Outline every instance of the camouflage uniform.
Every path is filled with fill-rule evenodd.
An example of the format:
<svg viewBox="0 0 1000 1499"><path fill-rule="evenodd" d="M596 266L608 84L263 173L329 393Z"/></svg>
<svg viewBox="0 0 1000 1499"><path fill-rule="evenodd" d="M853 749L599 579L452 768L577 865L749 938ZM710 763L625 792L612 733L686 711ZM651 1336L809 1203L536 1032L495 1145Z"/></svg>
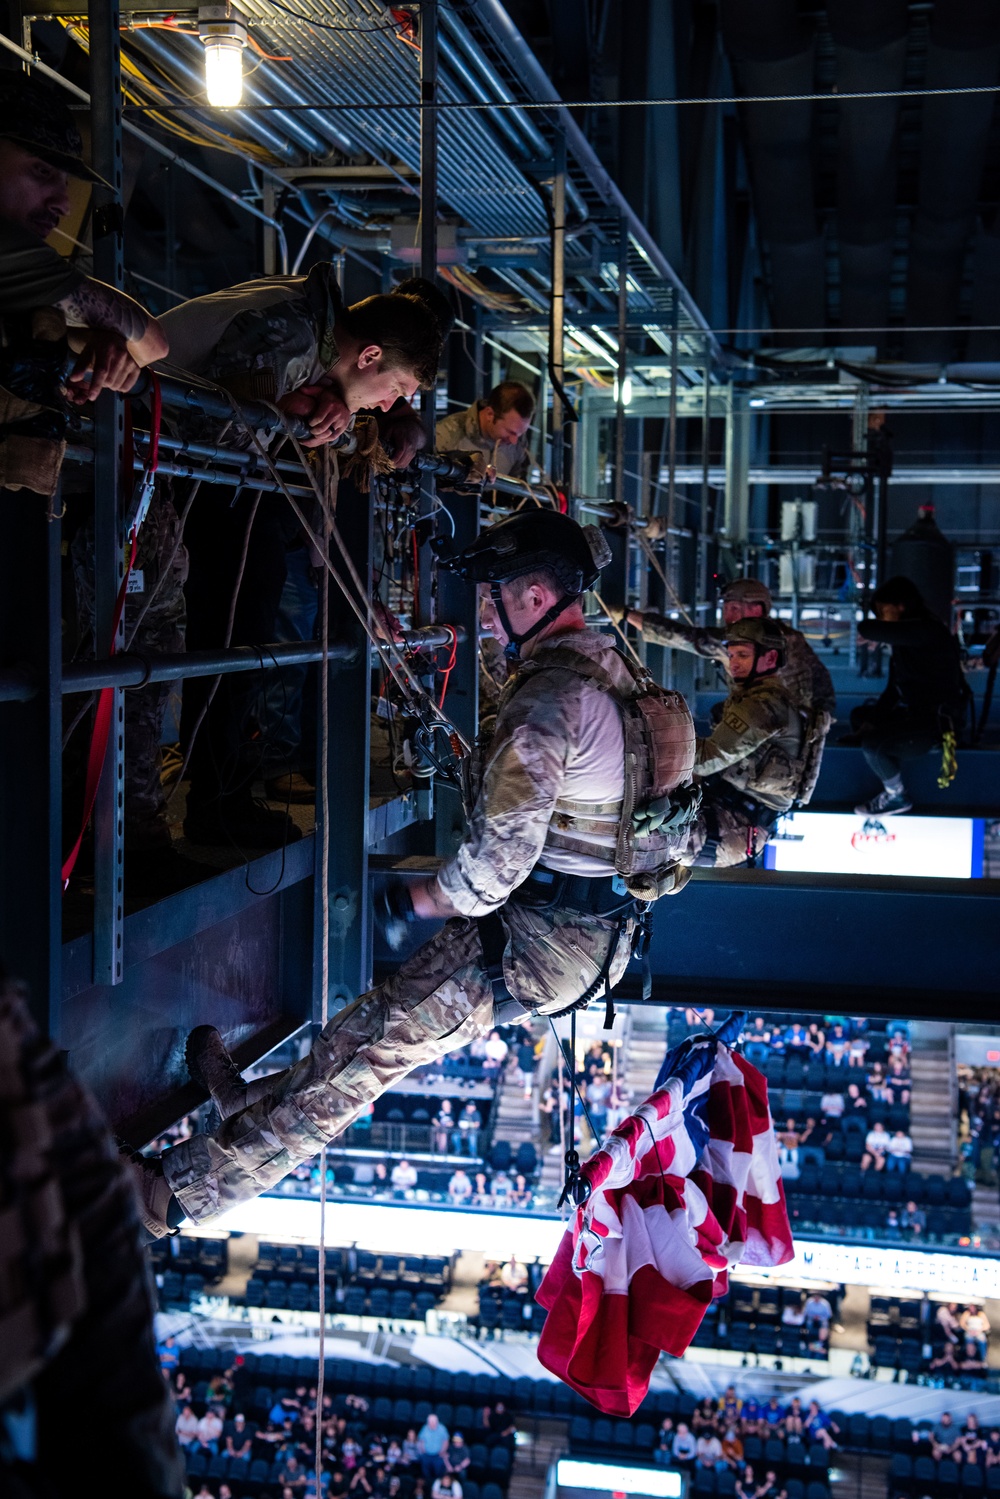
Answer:
<svg viewBox="0 0 1000 1499"><path fill-rule="evenodd" d="M514 444L499 442L493 443L483 435L480 425L480 413L486 403L478 401L464 411L450 414L436 424L436 447L439 452L481 452L488 462L495 466L497 475L526 480L531 469L532 461L525 437Z"/></svg>
<svg viewBox="0 0 1000 1499"><path fill-rule="evenodd" d="M777 674L734 684L711 738L699 739L694 774L703 787L703 803L683 862L723 868L741 863L766 843L777 814L788 810L796 798L803 770L805 718Z"/></svg>
<svg viewBox="0 0 1000 1499"><path fill-rule="evenodd" d="M186 1214L202 1223L269 1188L347 1127L373 1100L414 1068L457 1048L490 1029L494 1016L494 995L475 918L501 909L507 940L503 966L508 991L527 1009L546 1015L569 1007L595 985L610 957L608 980L613 988L629 962L634 921L563 910L535 910L508 900L540 858L560 868L560 855L544 853L550 830L566 826L559 806L569 767L583 751L600 689L566 668L536 671L516 691L504 694L478 797L463 845L438 874L438 885L461 914L409 958L391 978L330 1020L305 1059L272 1080L270 1094L225 1121L214 1136L196 1135L163 1156L164 1176ZM590 631L560 633L535 646L534 659L543 663L546 646L572 647L614 669L615 656L606 636ZM620 801L624 787L624 753L619 774L594 802Z"/></svg>
<svg viewBox="0 0 1000 1499"><path fill-rule="evenodd" d="M803 634L785 622L770 616L785 637L785 662L776 675L795 703L807 712L814 708L833 713L835 706L835 692L830 674L808 643ZM718 663L725 669L728 665L728 657L724 641L726 633L725 628L707 627L690 627L651 611L643 614L642 635L649 643L689 652Z"/></svg>
<svg viewBox="0 0 1000 1499"><path fill-rule="evenodd" d="M66 1495L80 1491L80 1473L102 1471L112 1453L118 1489L138 1499L179 1499L186 1489L174 1432L175 1411L158 1364L153 1332L154 1296L130 1180L94 1100L70 1073L63 1054L37 1031L19 986L0 981L0 1135L4 1142L0 1172L0 1405L26 1395L36 1424L33 1457L15 1462L8 1441L0 1442L0 1491L5 1495Z"/></svg>
<svg viewBox="0 0 1000 1499"><path fill-rule="evenodd" d="M141 590L127 593L124 613L126 642L142 656L183 653L185 646L185 599L183 587L187 573L187 550L179 543L180 524L177 512L161 481L139 533L133 579L141 579ZM125 692L125 845L137 851L168 846L171 842L166 816L166 802L161 783L161 740L164 718L172 687L164 681ZM81 635L94 636L94 530L90 521L77 532L71 549ZM133 638L136 622L155 590L155 595Z"/></svg>

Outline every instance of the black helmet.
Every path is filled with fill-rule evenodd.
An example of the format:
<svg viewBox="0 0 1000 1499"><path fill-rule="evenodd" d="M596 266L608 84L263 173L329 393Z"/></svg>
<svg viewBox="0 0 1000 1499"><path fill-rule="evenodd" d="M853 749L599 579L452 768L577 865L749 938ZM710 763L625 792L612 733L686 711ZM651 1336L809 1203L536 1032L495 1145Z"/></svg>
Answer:
<svg viewBox="0 0 1000 1499"><path fill-rule="evenodd" d="M597 581L602 567L610 560L610 550L597 526L584 527L570 517L554 510L534 508L509 517L486 529L468 548L441 563L472 583L491 583L493 599L509 642L505 654L516 659L520 645L531 639ZM514 636L500 594L500 585L540 569L552 571L565 595L524 635Z"/></svg>
<svg viewBox="0 0 1000 1499"><path fill-rule="evenodd" d="M770 617L740 619L728 627L725 634L724 644L737 643L750 643L754 645L757 659L761 654L774 650L778 657L777 670L784 664L786 656L786 639L779 623Z"/></svg>

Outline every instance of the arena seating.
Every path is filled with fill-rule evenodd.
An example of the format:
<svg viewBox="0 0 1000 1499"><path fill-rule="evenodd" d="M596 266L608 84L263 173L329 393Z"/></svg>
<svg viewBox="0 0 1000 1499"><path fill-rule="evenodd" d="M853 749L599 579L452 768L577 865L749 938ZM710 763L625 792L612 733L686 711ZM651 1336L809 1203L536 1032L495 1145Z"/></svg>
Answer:
<svg viewBox="0 0 1000 1499"><path fill-rule="evenodd" d="M835 1232L856 1231L859 1225L874 1237L885 1228L888 1210L912 1199L927 1212L927 1238L969 1234L971 1227L971 1189L961 1177L925 1176L918 1172L861 1171L857 1165L841 1165L828 1160L821 1166L808 1159L801 1165L799 1178L786 1178L784 1184L793 1230L822 1227Z"/></svg>
<svg viewBox="0 0 1000 1499"><path fill-rule="evenodd" d="M189 1305L191 1300L203 1294L206 1288L218 1282L227 1272L228 1240L175 1236L154 1241L148 1246L153 1270L157 1283L161 1305Z"/></svg>
<svg viewBox="0 0 1000 1499"><path fill-rule="evenodd" d="M327 1249L326 1254L326 1293L328 1310L348 1315L367 1315L388 1320L423 1320L450 1288L452 1263L450 1258L352 1250ZM319 1302L318 1271L318 1249L314 1246L260 1244L258 1260L246 1289L245 1305L296 1311L317 1311Z"/></svg>
<svg viewBox="0 0 1000 1499"><path fill-rule="evenodd" d="M828 1359L828 1347L809 1346L809 1334L806 1328L784 1325L780 1319L786 1304L799 1306L806 1288L786 1287L755 1287L733 1280L727 1295L712 1302L693 1341L694 1346L727 1350L747 1355L780 1355L784 1357L806 1357L813 1361ZM835 1311L837 1298L834 1293L823 1292Z"/></svg>

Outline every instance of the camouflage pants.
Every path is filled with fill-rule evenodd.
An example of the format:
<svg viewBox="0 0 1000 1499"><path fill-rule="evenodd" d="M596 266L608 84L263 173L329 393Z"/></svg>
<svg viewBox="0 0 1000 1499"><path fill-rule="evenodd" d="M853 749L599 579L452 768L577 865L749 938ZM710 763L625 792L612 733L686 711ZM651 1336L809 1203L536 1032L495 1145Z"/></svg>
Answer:
<svg viewBox="0 0 1000 1499"><path fill-rule="evenodd" d="M185 1214L197 1223L207 1221L277 1185L294 1167L348 1127L372 1101L414 1069L464 1045L493 1026L494 1001L476 921L458 917L410 957L391 978L336 1015L320 1033L307 1057L272 1079L269 1094L223 1122L214 1136L197 1134L163 1156L164 1175ZM511 904L503 912L509 938L505 961L506 981L512 993L526 1008L544 1012L560 1009L581 997L598 977L612 945L616 948L609 976L612 987L623 973L631 952L631 922L619 933L618 923L562 911L538 913Z"/></svg>
<svg viewBox="0 0 1000 1499"><path fill-rule="evenodd" d="M752 825L747 815L723 802L716 802L707 791L697 819L692 826L688 846L682 861L687 866L729 868L748 863L751 845L756 855L760 854L774 829Z"/></svg>
<svg viewBox="0 0 1000 1499"><path fill-rule="evenodd" d="M141 529L132 577L140 581L142 587L127 595L124 612L126 641L141 655L174 654L185 651L185 602L183 586L187 570L187 553L183 544L177 545L180 529L178 515L170 498L158 490ZM153 683L125 692L125 841L131 849L151 849L170 843L161 778L160 738L172 684ZM94 637L95 617L94 582L94 531L90 523L80 529L71 546L80 635ZM168 575L160 580L169 563Z"/></svg>

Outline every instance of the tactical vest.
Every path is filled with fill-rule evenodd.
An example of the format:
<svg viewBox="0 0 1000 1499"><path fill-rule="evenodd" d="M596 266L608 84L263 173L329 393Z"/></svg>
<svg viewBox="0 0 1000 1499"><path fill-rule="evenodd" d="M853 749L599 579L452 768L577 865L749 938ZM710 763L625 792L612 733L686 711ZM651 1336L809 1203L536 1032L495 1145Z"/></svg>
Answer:
<svg viewBox="0 0 1000 1499"><path fill-rule="evenodd" d="M68 409L62 389L66 351L66 323L59 309L45 308L30 314L5 314L0 325L0 487L15 490L26 488L49 498L55 493L65 452Z"/></svg>
<svg viewBox="0 0 1000 1499"><path fill-rule="evenodd" d="M629 893L642 900L652 900L673 889L676 864L687 843L700 798L691 788L695 753L695 734L691 714L681 694L661 688L643 668L635 666L616 648L610 648L618 668L614 673L572 648L556 648L521 664L501 695L501 707L532 675L555 668L569 671L589 681L612 698L621 713L624 733L624 798L616 801L593 803L560 798L555 805L543 849L565 851L588 856L608 865L608 873L620 875ZM655 827L647 813L654 802L663 816ZM597 836L615 840L613 845L596 841Z"/></svg>
<svg viewBox="0 0 1000 1499"><path fill-rule="evenodd" d="M808 805L817 784L821 768L824 745L833 721L831 714L821 707L814 707L807 717L803 733L802 768L795 803L798 808Z"/></svg>

